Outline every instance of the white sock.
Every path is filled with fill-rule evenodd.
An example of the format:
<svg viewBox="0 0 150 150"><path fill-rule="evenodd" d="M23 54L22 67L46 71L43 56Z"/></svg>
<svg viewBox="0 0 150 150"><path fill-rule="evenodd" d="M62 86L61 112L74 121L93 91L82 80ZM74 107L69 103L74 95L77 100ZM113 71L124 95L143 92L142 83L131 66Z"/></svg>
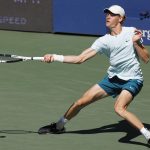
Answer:
<svg viewBox="0 0 150 150"><path fill-rule="evenodd" d="M150 138L150 132L146 127L145 129L144 127L140 129L141 134L143 134L146 139L149 140Z"/></svg>
<svg viewBox="0 0 150 150"><path fill-rule="evenodd" d="M62 129L64 126L68 121L66 118L62 117L61 117L59 121L56 123L57 127L57 129Z"/></svg>

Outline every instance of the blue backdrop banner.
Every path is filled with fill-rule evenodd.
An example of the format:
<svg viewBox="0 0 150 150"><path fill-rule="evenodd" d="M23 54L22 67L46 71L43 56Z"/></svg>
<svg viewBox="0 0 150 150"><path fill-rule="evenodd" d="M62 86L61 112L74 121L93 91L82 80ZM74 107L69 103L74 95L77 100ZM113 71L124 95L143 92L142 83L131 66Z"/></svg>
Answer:
<svg viewBox="0 0 150 150"><path fill-rule="evenodd" d="M65 0L53 0L53 32L73 33L78 34L99 35L103 35L106 33L105 20L105 16L103 12L104 8L108 7L111 5L117 4L122 6L125 9L127 18L126 21L125 25L128 26L133 26L137 28L142 30L143 34L144 44L146 44L150 45L150 1L148 0L117 0Z"/></svg>

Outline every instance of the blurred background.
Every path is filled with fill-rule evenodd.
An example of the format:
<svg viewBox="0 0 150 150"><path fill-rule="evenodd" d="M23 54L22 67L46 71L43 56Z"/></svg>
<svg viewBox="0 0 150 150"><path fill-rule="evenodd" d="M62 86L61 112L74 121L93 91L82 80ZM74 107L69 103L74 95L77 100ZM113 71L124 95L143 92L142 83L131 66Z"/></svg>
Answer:
<svg viewBox="0 0 150 150"><path fill-rule="evenodd" d="M144 44L150 45L150 1L148 0L107 0L0 0L0 29L4 29L26 31L42 32L61 33L79 34L92 35L103 35L106 33L105 22L105 17L103 13L103 9L112 5L116 4L120 5L125 9L127 18L125 24L127 26L134 26L137 28L142 30L143 34Z"/></svg>

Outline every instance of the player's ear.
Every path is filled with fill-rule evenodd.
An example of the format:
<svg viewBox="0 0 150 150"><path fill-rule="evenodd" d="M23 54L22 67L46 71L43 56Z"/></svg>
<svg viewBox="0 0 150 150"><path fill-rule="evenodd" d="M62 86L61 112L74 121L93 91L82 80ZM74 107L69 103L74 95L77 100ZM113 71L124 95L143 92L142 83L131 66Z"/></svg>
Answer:
<svg viewBox="0 0 150 150"><path fill-rule="evenodd" d="M126 17L124 16L120 16L119 21L122 25L123 23L124 22Z"/></svg>

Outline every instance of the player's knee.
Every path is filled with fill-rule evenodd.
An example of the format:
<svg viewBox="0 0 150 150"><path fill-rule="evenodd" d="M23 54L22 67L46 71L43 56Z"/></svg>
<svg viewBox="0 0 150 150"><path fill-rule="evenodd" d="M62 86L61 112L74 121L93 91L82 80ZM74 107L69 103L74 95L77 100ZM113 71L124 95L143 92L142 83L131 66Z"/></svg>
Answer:
<svg viewBox="0 0 150 150"><path fill-rule="evenodd" d="M75 102L73 106L75 109L79 109L79 110L83 108L89 104L91 103L93 96L93 95L88 92L86 92L80 99Z"/></svg>
<svg viewBox="0 0 150 150"><path fill-rule="evenodd" d="M124 118L124 116L125 108L121 106L115 106L114 109L116 113L120 116Z"/></svg>
<svg viewBox="0 0 150 150"><path fill-rule="evenodd" d="M83 97L74 103L74 107L79 108L77 109L81 109L87 105L88 105L89 102L87 101L89 100L84 97Z"/></svg>
<svg viewBox="0 0 150 150"><path fill-rule="evenodd" d="M76 101L73 106L74 108L78 109L82 109L84 105L83 106L82 102L78 101Z"/></svg>

